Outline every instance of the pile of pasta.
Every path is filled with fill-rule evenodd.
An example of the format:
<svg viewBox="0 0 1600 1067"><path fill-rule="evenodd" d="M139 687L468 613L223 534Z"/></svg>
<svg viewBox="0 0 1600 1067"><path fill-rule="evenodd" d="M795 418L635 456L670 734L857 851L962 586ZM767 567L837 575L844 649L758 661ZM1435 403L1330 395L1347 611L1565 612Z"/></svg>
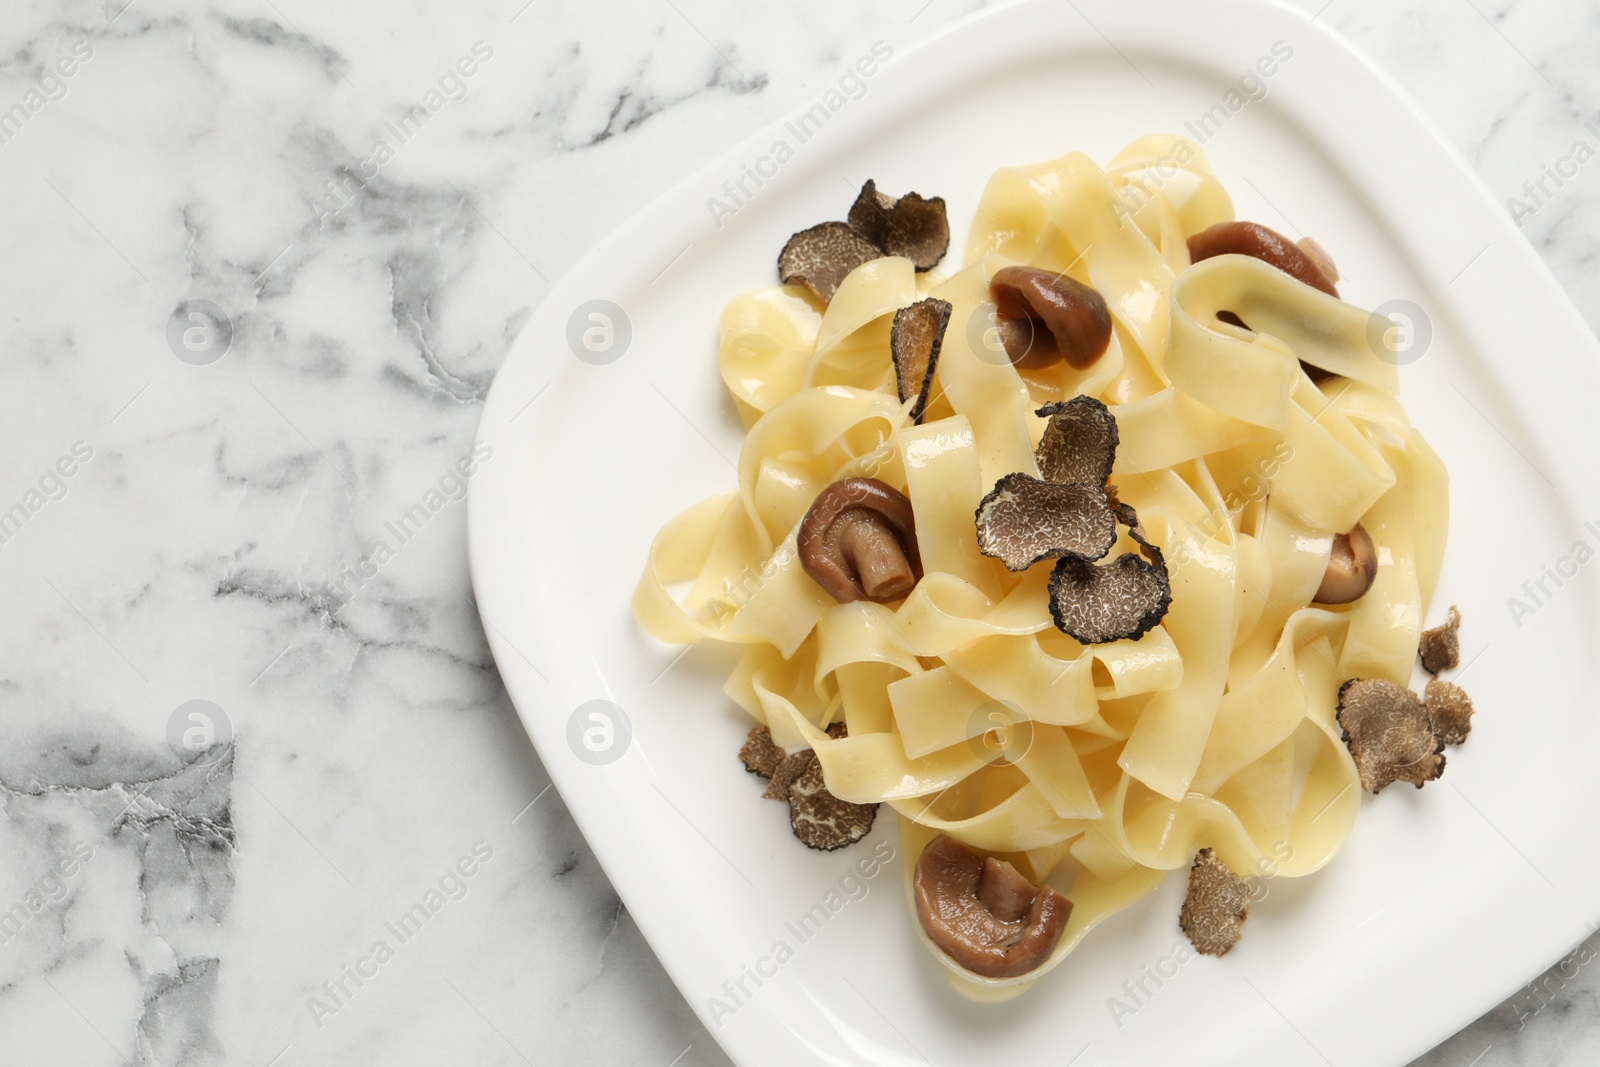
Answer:
<svg viewBox="0 0 1600 1067"><path fill-rule="evenodd" d="M725 692L785 746L811 746L832 794L851 803L888 803L898 814L906 876L927 842L944 833L1055 888L1074 904L1066 930L1045 965L1017 979L981 979L938 955L958 989L979 1000L1012 996L1062 960L1103 919L1143 897L1207 846L1233 871L1299 877L1327 864L1351 831L1363 792L1334 715L1340 683L1355 676L1408 683L1444 549L1448 508L1446 471L1399 405L1395 359L1374 337L1372 313L1308 287L1259 261L1231 254L1191 265L1186 238L1234 216L1232 202L1196 144L1160 134L1133 142L1103 167L1081 153L993 174L977 209L962 269L945 277L889 255L855 268L825 307L797 285L771 287L734 298L721 316L720 370L747 427L735 489L692 506L659 531L633 602L639 623L664 642L725 642L742 650ZM1034 473L1042 405L1084 394L1108 404L1121 434L1111 482L1166 558L1172 602L1162 622L1138 639L1086 646L1051 625L1044 565L1014 574L977 550L973 513L1000 476ZM835 602L799 566L795 529L822 488L849 476L871 476L902 490L913 505L924 576L898 605ZM1065 363L1019 371L997 350L989 278L1010 264L1046 268L1093 286L1107 301L1115 328L1105 356L1081 371ZM930 295L953 305L930 401L919 425L897 393L888 340L894 312ZM1336 535L1361 522L1377 547L1380 567L1368 593L1347 606L1313 604ZM1217 319L1227 309L1251 325L1244 331ZM1138 550L1122 530L1115 551Z"/></svg>

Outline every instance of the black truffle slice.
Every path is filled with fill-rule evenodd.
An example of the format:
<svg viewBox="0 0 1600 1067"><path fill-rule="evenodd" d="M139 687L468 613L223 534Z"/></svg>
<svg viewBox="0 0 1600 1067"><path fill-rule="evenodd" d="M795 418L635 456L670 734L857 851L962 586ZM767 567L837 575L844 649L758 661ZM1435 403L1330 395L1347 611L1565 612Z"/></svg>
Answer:
<svg viewBox="0 0 1600 1067"><path fill-rule="evenodd" d="M839 285L849 273L866 262L882 257L884 253L875 245L843 222L825 222L794 234L784 246L778 259L779 276L783 282L799 282L826 303L831 300Z"/></svg>
<svg viewBox="0 0 1600 1067"><path fill-rule="evenodd" d="M1440 776L1445 765L1444 742L1434 734L1424 702L1412 691L1386 679L1350 679L1341 686L1336 716L1366 792L1377 793L1394 781L1407 781L1418 787Z"/></svg>
<svg viewBox="0 0 1600 1067"><path fill-rule="evenodd" d="M810 848L822 851L831 851L858 841L870 831L878 808L877 804L857 804L841 800L829 792L826 786L821 762L814 759L789 786L788 795L792 831L799 840Z"/></svg>
<svg viewBox="0 0 1600 1067"><path fill-rule="evenodd" d="M1064 558L1057 563L1049 580L1050 610L1057 629L1088 645L1141 637L1163 619L1171 604L1170 577L1159 549L1152 547L1140 549L1153 559L1145 559L1134 553L1123 553L1104 566L1080 559Z"/></svg>
<svg viewBox="0 0 1600 1067"><path fill-rule="evenodd" d="M845 722L841 721L837 721L829 724L824 730L830 738L834 740L844 739L847 735L847 726Z"/></svg>
<svg viewBox="0 0 1600 1067"><path fill-rule="evenodd" d="M748 771L763 778L771 778L785 758L784 750L776 745L767 726L761 725L752 728L739 752L739 757Z"/></svg>
<svg viewBox="0 0 1600 1067"><path fill-rule="evenodd" d="M1252 895L1249 885L1216 857L1211 848L1199 850L1190 871L1187 894L1179 916L1180 927L1200 954L1221 957L1240 941L1243 925L1248 916Z"/></svg>
<svg viewBox="0 0 1600 1067"><path fill-rule="evenodd" d="M1067 557L1086 560L1103 558L1116 541L1116 522L1104 490L1098 484L1046 482L1021 473L1013 473L998 479L993 490L983 498L976 513L977 541L981 553L1001 560L1010 571L1021 571L1044 559Z"/></svg>
<svg viewBox="0 0 1600 1067"><path fill-rule="evenodd" d="M1107 488L1111 510L1119 522L1127 528L1130 536L1140 547L1141 553L1153 563L1164 562L1161 550L1150 541L1135 509L1131 506L1117 499L1114 485Z"/></svg>
<svg viewBox="0 0 1600 1067"><path fill-rule="evenodd" d="M1460 659L1459 629L1461 618L1457 609L1453 604L1449 609L1446 624L1422 631L1419 643L1419 654L1423 667L1431 674L1437 674L1444 670L1452 670L1458 666Z"/></svg>
<svg viewBox="0 0 1600 1067"><path fill-rule="evenodd" d="M927 406L945 331L953 308L949 302L935 298L928 298L896 311L890 335L890 347L896 374L898 393L901 402L917 398L910 414L914 423L920 424Z"/></svg>
<svg viewBox="0 0 1600 1067"><path fill-rule="evenodd" d="M1432 731L1445 744L1458 745L1464 742L1471 729L1471 720L1474 710L1471 699L1461 687L1438 678L1429 681L1425 689L1423 698Z"/></svg>
<svg viewBox="0 0 1600 1067"><path fill-rule="evenodd" d="M787 800L790 786L815 760L815 752L810 749L802 749L792 754L786 755L776 767L766 790L762 795L764 799Z"/></svg>
<svg viewBox="0 0 1600 1067"><path fill-rule="evenodd" d="M1046 480L1056 482L1091 482L1102 486L1110 476L1119 442L1119 433L1115 417L1103 403L1085 394L1068 400L1047 405L1037 410L1036 415L1050 418L1035 454L1041 474Z"/></svg>
<svg viewBox="0 0 1600 1067"><path fill-rule="evenodd" d="M909 257L918 271L925 271L936 265L948 250L950 234L944 200L940 197L925 199L913 191L896 198L878 191L874 181L869 178L863 186L848 214L849 226L889 255Z"/></svg>

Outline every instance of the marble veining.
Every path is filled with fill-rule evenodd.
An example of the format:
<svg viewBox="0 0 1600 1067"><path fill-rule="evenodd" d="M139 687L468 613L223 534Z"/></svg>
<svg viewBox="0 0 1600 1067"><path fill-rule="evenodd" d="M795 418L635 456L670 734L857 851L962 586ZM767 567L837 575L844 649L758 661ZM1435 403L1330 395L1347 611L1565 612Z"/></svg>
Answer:
<svg viewBox="0 0 1600 1067"><path fill-rule="evenodd" d="M517 723L483 639L466 575L462 497L479 405L520 326L554 280L605 233L706 158L815 94L868 41L908 45L982 4L953 0L754 5L680 0L472 0L448 4L183 3L178 0L12 0L0 28L0 343L8 387L0 397L0 512L21 502L26 519L0 528L5 644L0 680L0 1063L24 1065L543 1063L724 1064L728 1062L671 985L597 865ZM1576 144L1598 148L1600 20L1580 6L1473 0L1295 1L1359 45L1419 100L1514 215L1592 325L1600 320L1600 290L1590 269L1600 233L1600 170ZM1600 1053L1600 940L1591 939L1505 1004L1416 1062L1430 1067L1592 1063ZM204 301L222 320L179 316ZM403 917L434 898L426 924ZM168 742L201 729L203 745Z"/></svg>

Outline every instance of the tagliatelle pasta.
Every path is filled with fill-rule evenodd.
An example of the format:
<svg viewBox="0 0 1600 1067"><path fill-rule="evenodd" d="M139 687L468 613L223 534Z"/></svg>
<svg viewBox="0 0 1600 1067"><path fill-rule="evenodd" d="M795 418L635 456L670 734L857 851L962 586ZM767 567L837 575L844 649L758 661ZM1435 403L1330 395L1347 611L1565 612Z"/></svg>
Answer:
<svg viewBox="0 0 1600 1067"><path fill-rule="evenodd" d="M633 602L640 625L665 642L723 641L743 651L725 691L783 746L813 748L831 794L855 804L887 803L898 813L908 882L917 856L940 833L1000 859L1071 900L1070 919L1046 962L1020 977L981 978L929 944L959 989L978 1000L1010 997L1059 964L1091 929L1209 849L1234 872L1299 877L1320 869L1340 848L1356 818L1362 786L1334 715L1341 682L1356 676L1407 684L1444 550L1448 495L1444 466L1406 419L1386 336L1371 314L1245 255L1220 255L1191 265L1186 239L1234 216L1231 200L1192 141L1160 134L1133 142L1103 168L1081 154L995 173L978 204L963 268L945 277L892 255L870 260L845 277L826 305L796 284L763 289L732 299L722 315L719 367L747 428L735 487L676 516L657 535ZM1166 562L1172 601L1160 623L1136 639L1085 645L1052 624L1047 563L1014 574L978 550L973 515L996 480L1018 471L1036 478L1041 405L1083 395L1107 404L1121 435L1110 482ZM826 486L859 475L903 491L914 512L921 578L899 602L837 602L804 571L795 543L802 517ZM1090 366L1016 367L997 342L992 276L1016 264L1066 275L1102 294L1114 324L1109 346ZM930 296L951 306L922 423L898 394L888 341L895 312ZM1362 524L1380 563L1369 589L1351 604L1316 604L1334 538ZM1114 553L1140 550L1121 529Z"/></svg>

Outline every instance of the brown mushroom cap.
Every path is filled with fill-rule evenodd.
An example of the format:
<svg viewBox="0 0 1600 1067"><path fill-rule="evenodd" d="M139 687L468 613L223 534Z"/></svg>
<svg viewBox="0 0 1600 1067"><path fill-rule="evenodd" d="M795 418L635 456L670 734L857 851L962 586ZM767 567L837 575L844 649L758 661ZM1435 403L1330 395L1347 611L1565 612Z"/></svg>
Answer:
<svg viewBox="0 0 1600 1067"><path fill-rule="evenodd" d="M1300 238L1295 244L1312 261L1330 282L1337 283L1340 279L1340 275L1336 265L1330 253L1318 242L1309 236Z"/></svg>
<svg viewBox="0 0 1600 1067"><path fill-rule="evenodd" d="M1348 533L1336 535L1333 540L1330 558L1323 579L1313 599L1314 603L1334 605L1353 602L1365 594L1374 582L1379 565L1375 546L1362 525L1358 523Z"/></svg>
<svg viewBox="0 0 1600 1067"><path fill-rule="evenodd" d="M991 294L996 303L1001 341L1015 366L1023 368L1042 367L1064 359L1078 370L1091 366L1107 350L1112 334L1112 321L1106 301L1096 290L1069 277L1038 268L1012 266L997 271L990 281Z"/></svg>
<svg viewBox="0 0 1600 1067"><path fill-rule="evenodd" d="M977 543L981 553L1001 560L1010 571L1021 571L1044 559L1067 557L1100 560L1116 542L1116 521L1106 494L1099 484L1080 482L1059 483L1039 480L1021 472L1003 476L982 500L976 514Z"/></svg>
<svg viewBox="0 0 1600 1067"><path fill-rule="evenodd" d="M1031 972L1045 962L1057 945L1072 910L1072 903L1048 886L1033 886L1009 863L990 857L985 859L947 835L939 835L923 850L913 874L913 889L919 921L930 940L963 969L986 978L1011 978Z"/></svg>
<svg viewBox="0 0 1600 1067"><path fill-rule="evenodd" d="M1446 624L1422 631L1419 642L1419 655L1423 668L1431 674L1437 674L1444 670L1452 670L1458 666L1460 653L1459 630L1461 619L1458 609L1453 605L1449 608Z"/></svg>
<svg viewBox="0 0 1600 1067"><path fill-rule="evenodd" d="M832 484L819 493L801 523L797 536L797 550L803 570L840 603L865 599L883 603L905 596L922 576L912 505L905 495L875 478L852 477Z"/></svg>
<svg viewBox="0 0 1600 1067"><path fill-rule="evenodd" d="M1396 780L1410 782L1418 788L1442 774L1445 763L1442 740L1435 735L1424 702L1411 690L1385 679L1350 679L1340 687L1336 717L1365 791L1377 793Z"/></svg>
<svg viewBox="0 0 1600 1067"><path fill-rule="evenodd" d="M924 198L914 191L897 198L878 191L873 179L865 182L847 216L850 227L888 254L911 259L916 271L925 271L936 265L948 249L951 236L943 197Z"/></svg>
<svg viewBox="0 0 1600 1067"><path fill-rule="evenodd" d="M1088 482L1102 486L1110 477L1120 439L1116 419L1104 403L1086 395L1079 395L1069 400L1048 404L1038 409L1035 414L1049 419L1034 456L1042 477L1051 482Z"/></svg>
<svg viewBox="0 0 1600 1067"><path fill-rule="evenodd" d="M778 260L780 280L786 283L796 282L804 286L825 303L830 302L838 287L847 275L866 262L882 257L884 253L875 245L843 222L831 221L822 223L792 235L781 251Z"/></svg>
<svg viewBox="0 0 1600 1067"><path fill-rule="evenodd" d="M896 311L890 337L890 348L896 375L898 395L902 403L916 397L911 413L913 423L920 424L925 413L942 345L942 340L953 308L949 302L935 298L928 298Z"/></svg>
<svg viewBox="0 0 1600 1067"><path fill-rule="evenodd" d="M1326 252L1316 257L1274 230L1256 223L1237 221L1218 223L1188 238L1187 242L1191 261L1196 263L1218 255L1239 254L1255 258L1286 273L1303 283L1334 297L1339 295L1335 284L1319 265L1318 258L1326 259Z"/></svg>

